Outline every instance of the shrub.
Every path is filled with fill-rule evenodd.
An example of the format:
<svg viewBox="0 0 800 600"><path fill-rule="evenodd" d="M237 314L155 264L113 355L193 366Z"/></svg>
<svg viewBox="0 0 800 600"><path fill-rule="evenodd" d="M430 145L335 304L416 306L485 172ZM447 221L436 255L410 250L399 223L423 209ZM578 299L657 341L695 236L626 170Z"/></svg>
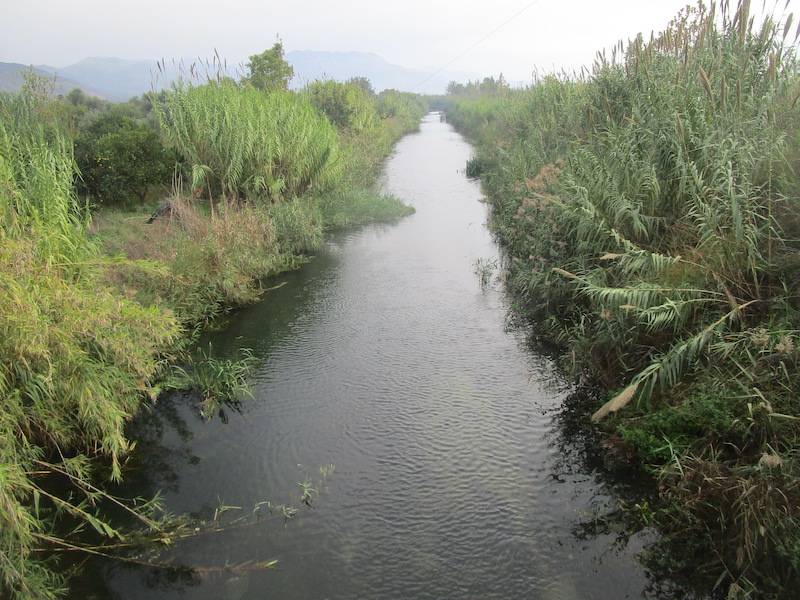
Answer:
<svg viewBox="0 0 800 600"><path fill-rule="evenodd" d="M394 119L400 122L404 129L411 130L418 128L420 120L427 110L427 105L424 99L418 95L390 89L386 89L379 93L376 98L378 115L383 119Z"/></svg>
<svg viewBox="0 0 800 600"><path fill-rule="evenodd" d="M170 216L160 218L151 224L146 223L147 212L105 211L97 217L96 229L107 253L128 259L108 270L108 276L115 286L127 291L142 303L168 306L188 328L207 322L224 310L258 300L261 292L260 280L291 267L296 259L283 248L267 208L259 205L238 207L220 204L212 215L195 201L173 196L170 200Z"/></svg>
<svg viewBox="0 0 800 600"><path fill-rule="evenodd" d="M316 203L310 198L305 198L289 203L283 203L270 207L269 214L277 232L277 240L282 253L290 255L297 255L308 254L318 249L322 242L322 216Z"/></svg>
<svg viewBox="0 0 800 600"><path fill-rule="evenodd" d="M75 157L80 171L79 188L104 205L123 204L136 200L143 203L149 190L154 186L167 184L173 172L176 160L162 145L158 133L151 128L115 111L100 114L93 123L79 133L75 142Z"/></svg>
<svg viewBox="0 0 800 600"><path fill-rule="evenodd" d="M355 133L360 133L372 130L377 126L378 117L370 94L359 85L352 83L342 83L329 80L314 82L308 85L305 91L313 105L322 113L339 129Z"/></svg>

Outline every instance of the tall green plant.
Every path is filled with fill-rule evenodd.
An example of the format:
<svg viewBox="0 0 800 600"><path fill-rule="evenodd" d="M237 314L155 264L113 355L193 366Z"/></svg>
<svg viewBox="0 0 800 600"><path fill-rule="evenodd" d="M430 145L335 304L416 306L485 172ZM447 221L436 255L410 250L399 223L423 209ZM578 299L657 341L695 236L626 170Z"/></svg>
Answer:
<svg viewBox="0 0 800 600"><path fill-rule="evenodd" d="M358 134L373 130L378 124L378 116L371 95L362 87L355 83L342 83L331 80L314 82L308 85L305 90L312 104L332 122L339 129Z"/></svg>
<svg viewBox="0 0 800 600"><path fill-rule="evenodd" d="M142 307L102 285L99 273L103 262L86 232L87 213L77 202L72 189L75 173L71 146L53 120L48 99L25 92L18 96L0 96L0 399L0 589L14 599L54 598L64 592L61 580L36 550L70 544L54 533L56 520L67 517L82 526L94 528L101 536L116 538L123 536L100 518L94 504L103 493L92 483L96 457L100 457L114 480L121 476L120 464L130 447L123 426L151 390L149 383L159 368L159 352L178 336L178 328L173 318L159 309ZM75 486L69 494L54 493L48 479L63 476Z"/></svg>
<svg viewBox="0 0 800 600"><path fill-rule="evenodd" d="M800 380L796 344L800 322L797 299L798 178L788 165L796 162L798 66L794 52L792 19L754 21L747 2L703 5L681 12L663 33L647 40L641 36L598 56L591 73L577 77L545 77L524 90L496 92L453 86L448 117L477 142L481 175L494 205L492 224L511 253L511 280L540 329L565 347L565 365L619 392L593 415L598 422L615 412L626 436L644 456L665 456L665 448L682 448L658 468L666 495L683 503L675 512L693 524L742 587L783 585L800 574L789 549L800 537L796 468ZM698 415L686 431L664 430L661 438L642 431L688 397L703 399L692 406L705 406L709 387L729 402L728 431ZM704 472L720 484L704 486ZM746 500L728 490L749 490ZM744 442L737 424L747 424ZM713 522L708 521L708 506L714 506Z"/></svg>
<svg viewBox="0 0 800 600"><path fill-rule="evenodd" d="M314 187L323 187L336 181L340 173L338 137L336 130L317 112L307 99L299 95L283 91L264 92L249 86L241 87L227 80L198 86L179 84L161 100L153 99L168 143L186 159L191 169L192 184L196 191L224 197L278 200L297 196Z"/></svg>

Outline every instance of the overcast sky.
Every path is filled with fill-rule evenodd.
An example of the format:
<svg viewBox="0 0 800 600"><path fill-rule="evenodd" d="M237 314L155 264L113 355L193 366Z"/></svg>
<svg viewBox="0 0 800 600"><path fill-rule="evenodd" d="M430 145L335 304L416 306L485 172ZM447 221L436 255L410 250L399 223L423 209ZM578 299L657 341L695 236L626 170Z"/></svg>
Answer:
<svg viewBox="0 0 800 600"><path fill-rule="evenodd" d="M271 45L279 33L287 50L347 50L375 52L393 63L409 67L444 67L525 6L531 6L490 37L450 64L448 68L484 74L504 72L509 80L528 80L534 66L544 71L590 64L596 50L637 34L661 29L688 0L449 0L226 0L0 0L0 61L62 67L89 56L115 56L124 58L207 57L216 49L233 64Z"/></svg>

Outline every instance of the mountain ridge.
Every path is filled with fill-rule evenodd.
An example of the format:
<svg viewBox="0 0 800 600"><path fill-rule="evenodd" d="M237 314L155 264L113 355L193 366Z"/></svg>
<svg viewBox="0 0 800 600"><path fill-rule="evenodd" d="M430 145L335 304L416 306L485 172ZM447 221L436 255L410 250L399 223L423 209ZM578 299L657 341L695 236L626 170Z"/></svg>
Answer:
<svg viewBox="0 0 800 600"><path fill-rule="evenodd" d="M36 66L19 63L0 62L0 92L15 92L22 88L25 81L25 75L30 72L41 77L44 77L53 81L53 89L56 94L63 95L76 88L83 90L86 93L93 96L101 96L94 90L76 81L64 77L58 76L48 70L42 69Z"/></svg>
<svg viewBox="0 0 800 600"><path fill-rule="evenodd" d="M66 93L74 86L112 101L124 101L154 89L161 89L171 84L193 63L188 60L167 60L160 63L153 59L129 59L93 56L63 67L44 65L26 66L19 63L0 63L0 91L17 91L24 81L20 71L33 68L35 72L55 77L59 93ZM286 53L286 58L296 71L291 84L292 89L301 88L309 82L320 79L344 80L359 76L369 78L376 92L388 88L427 94L444 93L447 83L452 80L462 81L473 78L469 73L455 71L409 68L393 64L374 52L346 51L295 50ZM233 77L243 71L244 61L226 64L226 71Z"/></svg>

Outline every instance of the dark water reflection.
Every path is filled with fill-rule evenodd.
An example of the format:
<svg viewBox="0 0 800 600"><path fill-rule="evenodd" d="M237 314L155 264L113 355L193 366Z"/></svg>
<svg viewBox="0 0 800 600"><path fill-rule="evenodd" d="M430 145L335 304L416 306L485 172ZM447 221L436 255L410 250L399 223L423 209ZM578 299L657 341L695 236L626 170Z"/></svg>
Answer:
<svg viewBox="0 0 800 600"><path fill-rule="evenodd" d="M189 403L173 398L142 423L140 468L132 477L141 492L163 489L170 510L209 514L219 501L248 508L262 500L297 503L298 482L330 462L337 467L318 500L288 523L269 522L180 544L171 555L190 565L224 565L249 560L279 559L275 571L184 578L146 570L110 566L90 596L132 599L350 599L539 598L547 600L641 598L649 581L634 557L643 542L638 537L621 546L614 531L585 531L584 526L615 505L576 432L567 431L561 406L566 396L548 359L529 351L524 334L506 328L507 300L499 284L482 291L473 266L476 259L496 259L499 252L485 226L486 214L479 186L461 173L471 147L448 125L431 114L418 133L404 138L386 167L385 187L417 208L416 214L394 225L370 227L333 238L314 261L277 281L287 283L256 305L237 313L224 332L210 336L217 354L232 354L240 347L251 348L262 361L254 380L255 398L225 422L200 422Z"/></svg>

